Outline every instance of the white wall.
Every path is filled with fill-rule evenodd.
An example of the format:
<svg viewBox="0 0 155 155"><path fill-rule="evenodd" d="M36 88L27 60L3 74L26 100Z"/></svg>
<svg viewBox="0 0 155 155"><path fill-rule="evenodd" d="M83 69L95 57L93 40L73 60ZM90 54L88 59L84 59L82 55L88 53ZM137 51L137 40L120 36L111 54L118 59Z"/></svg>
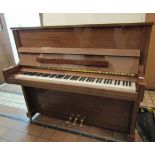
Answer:
<svg viewBox="0 0 155 155"><path fill-rule="evenodd" d="M143 13L44 13L43 16L43 24L44 26L61 25L72 25L85 24L89 24L106 23L123 23L140 22L145 22L145 14Z"/></svg>
<svg viewBox="0 0 155 155"><path fill-rule="evenodd" d="M19 60L15 44L12 32L10 29L12 27L24 27L28 26L26 27L36 26L40 26L40 21L39 14L37 13L6 13L4 14L7 27L8 31L11 44L12 48L13 54L15 61L16 65L19 61Z"/></svg>

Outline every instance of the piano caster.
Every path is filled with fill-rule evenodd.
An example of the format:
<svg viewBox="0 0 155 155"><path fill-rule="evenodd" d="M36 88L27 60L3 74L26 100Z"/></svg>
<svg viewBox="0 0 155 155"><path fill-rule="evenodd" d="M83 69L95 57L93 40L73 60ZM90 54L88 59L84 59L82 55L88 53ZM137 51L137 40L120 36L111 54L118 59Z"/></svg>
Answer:
<svg viewBox="0 0 155 155"><path fill-rule="evenodd" d="M65 122L66 125L70 123L74 115L75 114L71 114L68 120L68 121Z"/></svg>
<svg viewBox="0 0 155 155"><path fill-rule="evenodd" d="M87 117L83 117L80 121L80 126L83 126L84 119Z"/></svg>
<svg viewBox="0 0 155 155"><path fill-rule="evenodd" d="M79 117L81 116L79 115L77 115L77 118L76 116L72 125L75 126L77 122Z"/></svg>

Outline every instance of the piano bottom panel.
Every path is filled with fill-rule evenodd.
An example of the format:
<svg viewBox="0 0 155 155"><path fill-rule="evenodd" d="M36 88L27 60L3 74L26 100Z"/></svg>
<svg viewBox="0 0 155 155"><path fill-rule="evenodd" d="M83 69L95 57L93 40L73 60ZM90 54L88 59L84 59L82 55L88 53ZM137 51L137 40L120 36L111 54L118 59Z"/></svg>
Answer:
<svg viewBox="0 0 155 155"><path fill-rule="evenodd" d="M87 95L57 91L50 90L37 88L25 87L26 93L27 94L33 99L31 101L29 98L28 106L31 107L35 107L36 111L42 114L53 117L62 119L66 122L73 113L73 116L71 121L74 122L76 117L77 117L77 122L75 122L79 124L81 123L81 119L85 118L83 124L86 124L94 126L101 127L122 132L129 133L131 121L131 118L133 107L134 102L130 101L112 99L103 97L99 97L95 96Z"/></svg>

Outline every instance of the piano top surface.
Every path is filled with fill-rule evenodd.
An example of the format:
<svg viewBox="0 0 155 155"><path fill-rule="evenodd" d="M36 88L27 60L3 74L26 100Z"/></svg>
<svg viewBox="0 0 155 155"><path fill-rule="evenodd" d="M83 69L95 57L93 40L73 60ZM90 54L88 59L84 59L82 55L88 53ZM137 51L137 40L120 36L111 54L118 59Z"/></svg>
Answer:
<svg viewBox="0 0 155 155"><path fill-rule="evenodd" d="M50 26L46 26L30 27L13 27L10 29L15 30L19 29L17 30L32 29L43 29L58 28L69 28L84 27L115 27L122 26L120 27L125 26L144 26L149 25L151 26L155 23L151 22L140 22L136 23L120 23L104 24L90 24L74 25L60 25Z"/></svg>

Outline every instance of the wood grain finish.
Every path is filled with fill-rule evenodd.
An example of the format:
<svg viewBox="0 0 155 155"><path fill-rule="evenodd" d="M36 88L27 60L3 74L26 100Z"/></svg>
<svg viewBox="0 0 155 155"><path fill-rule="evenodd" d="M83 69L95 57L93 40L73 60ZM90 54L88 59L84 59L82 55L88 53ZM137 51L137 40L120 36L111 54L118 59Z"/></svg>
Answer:
<svg viewBox="0 0 155 155"><path fill-rule="evenodd" d="M76 115L80 115L82 117L87 117L84 121L85 124L95 125L101 127L112 129L117 131L128 132L130 127L130 125L129 127L132 108L134 104L130 101L129 101L125 103L124 102L123 100L109 99L90 95L84 95L80 94L63 92L59 91L53 91L42 89L36 89L35 91L38 102L40 104L41 108L40 114L41 113L50 116L60 118L66 120L67 120L70 115L72 114ZM63 111L62 109L63 106Z"/></svg>
<svg viewBox="0 0 155 155"><path fill-rule="evenodd" d="M134 57L110 56L84 55L76 55L58 54L40 54L20 53L20 65L28 66L35 67L33 66L42 67L56 67L61 69L65 68L72 69L91 70L102 71L110 72L123 73L138 74L139 60L139 58L138 57ZM39 62L36 60L41 58L46 59L68 59L72 61L73 60L81 60L86 62L87 61L91 61L94 63L96 63L96 61L100 61L102 62L106 61L108 62L108 66L103 67L94 65L89 66L87 65L78 65L74 63L70 64L65 64L47 63L41 63L39 60Z"/></svg>
<svg viewBox="0 0 155 155"><path fill-rule="evenodd" d="M152 24L150 23L141 24L137 23L139 24L122 24L116 25L118 26L112 25L107 26L95 25L83 26L75 27L77 26L63 27L45 28L43 27L34 29L28 28L19 28L14 30L15 32L15 30L19 32L19 37L21 41L21 47L49 47L78 48L94 48L115 49L139 49L141 53L140 60L140 64L144 65L145 67L148 47L150 34Z"/></svg>
<svg viewBox="0 0 155 155"><path fill-rule="evenodd" d="M149 89L155 90L155 66L154 68L155 64L154 62L155 58L155 43L154 45L155 39L155 25L153 25L152 30L151 36L150 39L150 43L148 56L146 70L146 77L145 75L146 81L146 87ZM146 16L146 21L149 22L147 21L155 22L155 13L147 13Z"/></svg>
<svg viewBox="0 0 155 155"><path fill-rule="evenodd" d="M93 25L69 26L25 28L15 28L13 29L20 58L20 66L13 68L4 71L6 81L9 83L19 84L23 86L23 89L28 108L28 116L30 119L38 112L45 115L65 120L73 113L76 115L85 116L86 118L85 123L93 126L97 126L101 128L105 128L125 133L130 140L134 140L134 132L136 121L139 104L143 97L145 87L143 77L144 77L146 60L152 23L133 23L135 24ZM93 89L88 88L88 87L57 83L38 81L32 79L28 80L14 78L15 75L22 71L30 71L48 73L61 73L66 75L70 74L77 75L82 75L96 77L109 77L113 79L123 79L136 82L137 86L137 91L132 93L113 90ZM75 68L83 67L84 70L100 68L104 71L105 67L108 73L113 72L133 73L137 76L106 75L59 70L52 70L49 68L57 65L55 64L49 64L49 62L37 62L38 58L46 59L50 60L63 58L65 56L64 60L73 60L98 61L108 61L108 67L85 66L72 64ZM65 67L71 64L58 64L59 67Z"/></svg>
<svg viewBox="0 0 155 155"><path fill-rule="evenodd" d="M62 48L46 47L20 47L18 50L19 53L42 53L46 54L44 53L50 54L48 53L53 54L51 53L60 54L70 54L74 55L72 54L79 55L101 55L116 56L135 57L140 57L140 50L136 49L112 49L96 48Z"/></svg>
<svg viewBox="0 0 155 155"><path fill-rule="evenodd" d="M87 66L102 67L108 67L108 61L97 61L93 60L95 61L91 60L93 61L89 60L76 60L72 59L74 60L68 59L58 59L42 58L37 58L36 61L44 64L57 64L61 65L66 64L72 65L70 64L74 65Z"/></svg>

